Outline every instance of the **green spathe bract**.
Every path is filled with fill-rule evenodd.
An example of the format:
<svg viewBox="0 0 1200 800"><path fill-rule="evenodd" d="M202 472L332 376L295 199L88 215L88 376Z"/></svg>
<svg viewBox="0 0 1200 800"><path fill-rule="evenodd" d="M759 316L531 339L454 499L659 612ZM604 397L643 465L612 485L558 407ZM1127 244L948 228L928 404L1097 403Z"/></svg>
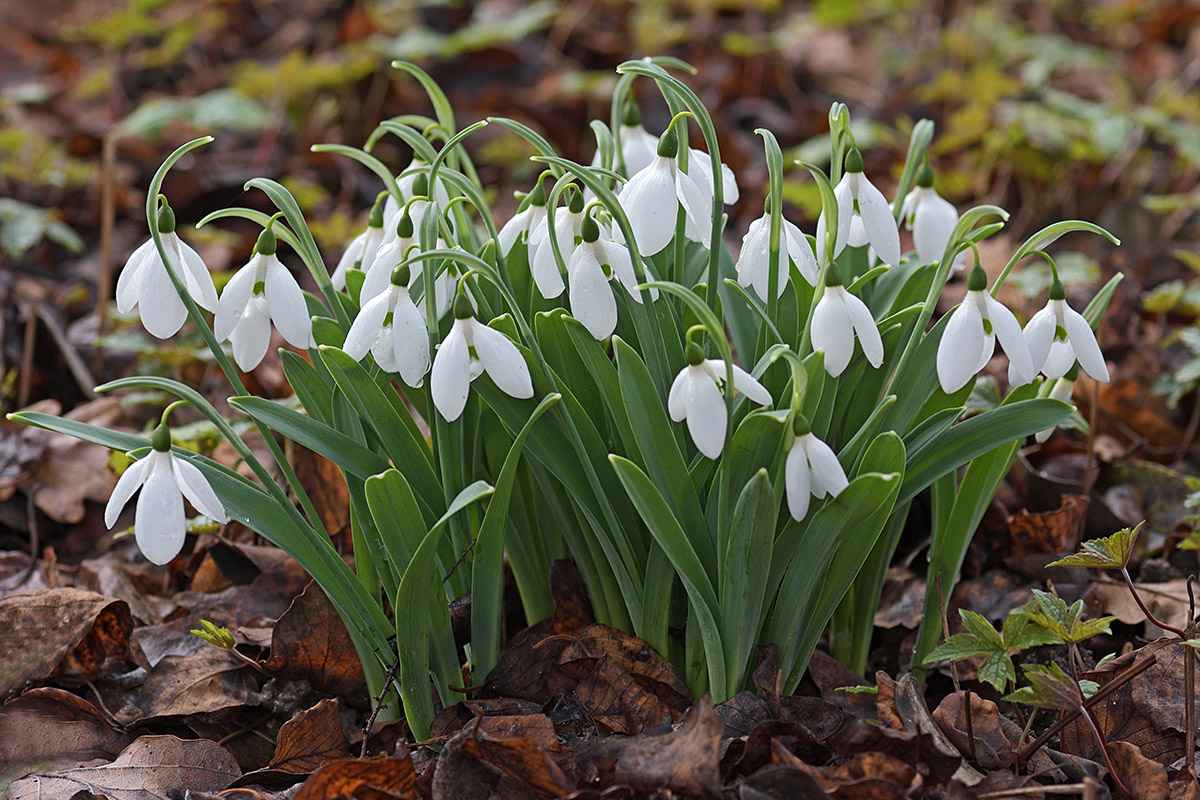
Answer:
<svg viewBox="0 0 1200 800"><path fill-rule="evenodd" d="M189 387L159 378L130 379L101 388L156 387L186 400L215 424L255 472L253 482L198 454L173 451L200 467L232 516L293 555L322 587L346 622L385 720L405 713L415 736L427 737L436 699L446 706L461 698L464 660L477 686L500 658L503 564L511 566L529 623L553 611L547 580L553 559L570 557L583 575L597 619L639 635L677 665L693 692L724 700L746 687L758 644L776 646L783 691L795 690L826 627L835 656L862 670L883 578L914 498L933 488L931 572L949 593L974 529L1025 437L1054 426L1072 411L1066 403L1037 396L1037 384L1015 389L998 408L961 420L973 380L950 396L938 386L934 362L945 321L929 324L956 255L1001 228L1004 210L985 205L963 213L940 261L869 264L860 247L833 255L840 167L862 170L844 105L830 112L835 178L806 163L820 191L831 234L815 246L816 286L791 267L782 282L774 268L763 304L737 286L732 260L722 244L724 183L713 121L695 94L666 70L679 62L650 60L623 63L613 102L613 125L629 111L632 80L654 83L675 119L662 150L713 196L712 228L689 231L683 209L676 212L671 245L646 258L615 193L625 175L564 160L541 135L509 119L490 120L529 141L553 177L544 230L532 230L502 256L496 227L465 143L482 122L459 130L450 104L430 76L411 64L395 64L427 90L435 117L386 120L365 148L390 133L414 148L414 187L445 186L398 222L419 244L383 270L407 287L425 322L417 338L433 352L455 324L489 325L470 347L514 346L534 388L530 398L481 373L450 422L433 404L430 376L404 390L366 354L361 364L340 348L359 309L359 297L336 290L299 207L282 183L250 180L280 210L279 219L248 209L217 210L203 222L236 216L255 222L298 253L320 291L307 358L285 351L282 364L304 412L248 394L196 306L171 277L233 387L232 405L260 427L323 454L342 470L350 498L354 570L335 551L317 513L276 446L275 456L299 508L214 408ZM564 274L569 256L553 231L563 206L587 213L581 239L624 242L640 295L615 292L619 316L612 337L598 342L568 311L534 291L528 268L536 248L547 247ZM829 286L859 298L879 327L883 363L873 368L858 346L835 378L813 346L813 312ZM833 448L847 477L835 495L815 496L803 519L794 521L784 501L784 463L795 436L812 434ZM713 459L699 454L685 425L670 423L667 409L675 378L690 363L711 372L718 390L706 386L705 413L724 420L724 441ZM13 418L123 450L144 451L150 439L26 412ZM769 177L769 264L777 264L783 219L782 155L772 134L761 129ZM932 178L921 167L933 130L921 120L910 143L900 191ZM450 627L447 601L472 592L471 643L460 652ZM348 156L367 167L400 202L394 170L363 150L332 144L317 149ZM160 241L158 191L167 169L200 140L173 153L154 178L147 210L154 241ZM1103 230L1069 221L1035 234L1020 253L1041 249L1067 230ZM939 632L936 608L927 604L916 659L931 648ZM691 156L681 144L691 123L703 134L709 153ZM591 128L610 152L619 134L597 120ZM742 368L754 378L753 401L734 389ZM1111 294L1108 290L1087 313L1095 321Z"/></svg>

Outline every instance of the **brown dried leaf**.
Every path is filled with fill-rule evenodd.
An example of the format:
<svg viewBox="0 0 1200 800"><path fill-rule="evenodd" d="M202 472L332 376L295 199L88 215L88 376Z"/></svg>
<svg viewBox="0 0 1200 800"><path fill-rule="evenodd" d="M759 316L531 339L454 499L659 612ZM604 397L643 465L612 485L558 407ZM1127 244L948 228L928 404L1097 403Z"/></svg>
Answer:
<svg viewBox="0 0 1200 800"><path fill-rule="evenodd" d="M1109 753L1116 771L1124 785L1132 794L1132 800L1159 800L1168 796L1168 786L1166 768L1160 763L1146 757L1137 746L1123 741L1117 741L1108 743Z"/></svg>
<svg viewBox="0 0 1200 800"><path fill-rule="evenodd" d="M1089 614L1114 616L1124 623L1134 625L1145 623L1148 628L1153 628L1136 602L1125 584L1106 580L1098 580L1088 589L1083 598ZM1155 617L1166 624L1182 628L1186 626L1188 604L1186 579L1182 578L1162 583L1140 583L1134 584L1142 600Z"/></svg>
<svg viewBox="0 0 1200 800"><path fill-rule="evenodd" d="M345 529L350 523L350 499L348 490L340 469L326 458L300 446L294 453L294 468L302 486L308 493L326 531L331 535L335 535Z"/></svg>
<svg viewBox="0 0 1200 800"><path fill-rule="evenodd" d="M550 755L564 751L558 742L553 725L544 715L527 715L522 717L496 718L482 721L478 728L470 727L456 736L458 746L464 754L487 764L501 772L522 788L535 794L548 797L557 797L575 790L574 782L569 779Z"/></svg>
<svg viewBox="0 0 1200 800"><path fill-rule="evenodd" d="M348 753L346 740L336 700L322 699L318 704L297 714L280 728L276 742L276 752L269 765L273 769L300 774L313 772L329 761L346 758Z"/></svg>
<svg viewBox="0 0 1200 800"><path fill-rule="evenodd" d="M132 620L126 603L83 590L64 588L16 593L0 600L0 629L6 632L0 639L0 696L28 682L45 679L58 670L57 679L62 683L75 684L98 678L115 661L122 661L127 657L129 632L132 628Z"/></svg>
<svg viewBox="0 0 1200 800"><path fill-rule="evenodd" d="M272 654L264 666L278 677L306 679L317 690L341 697L360 695L365 691L365 677L352 641L335 609L315 582L311 584L295 599L276 625L272 640Z"/></svg>
<svg viewBox="0 0 1200 800"><path fill-rule="evenodd" d="M550 577L551 594L555 602L555 612L551 619L551 629L556 634L577 634L596 622L587 590L580 572L573 562L563 559L558 559L551 564Z"/></svg>
<svg viewBox="0 0 1200 800"><path fill-rule="evenodd" d="M826 800L830 797L815 778L801 768L789 766L777 766L763 769L737 783L737 800Z"/></svg>
<svg viewBox="0 0 1200 800"><path fill-rule="evenodd" d="M191 656L166 656L152 669L146 681L125 698L125 705L113 714L119 723L130 725L153 718L208 713L245 705L257 705L259 698L255 680L243 662L224 650L209 647Z"/></svg>
<svg viewBox="0 0 1200 800"><path fill-rule="evenodd" d="M811 767L798 763L791 765L809 771L829 794L847 800L900 800L916 795L924 782L920 773L910 764L898 758L882 753L868 751L857 755L849 762L833 766Z"/></svg>
<svg viewBox="0 0 1200 800"><path fill-rule="evenodd" d="M0 773L12 770L16 766L37 764L39 769L47 769L48 765L66 766L93 759L109 760L116 757L130 741L128 736L112 727L90 703L76 695L59 688L41 687L29 691L5 704L0 711Z"/></svg>
<svg viewBox="0 0 1200 800"><path fill-rule="evenodd" d="M947 696L932 713L933 720L964 757L970 757L972 750L972 742L977 765L985 770L1000 770L1013 766L1012 744L1004 734L998 705L975 694L970 693L970 735L968 730L964 692L956 692Z"/></svg>
<svg viewBox="0 0 1200 800"><path fill-rule="evenodd" d="M886 727L895 730L904 730L904 723L895 707L895 691L896 685L893 679L886 673L882 671L876 671L876 678L878 692L875 699L876 712L881 723Z"/></svg>
<svg viewBox="0 0 1200 800"><path fill-rule="evenodd" d="M132 742L112 763L68 770L55 774L28 776L9 785L9 800L45 800L49 798L70 798L82 791L111 800L168 800L178 797L181 786L196 791L219 792L241 775L234 756L211 740L182 740L173 736L143 736Z"/></svg>
<svg viewBox="0 0 1200 800"><path fill-rule="evenodd" d="M615 764L615 775L617 782L648 791L659 791L666 789L683 794L719 798L721 785L718 767L718 755L723 726L709 697L705 696L693 705L678 730L662 736L645 736L630 740Z"/></svg>
<svg viewBox="0 0 1200 800"><path fill-rule="evenodd" d="M368 797L364 790L376 790L374 797L405 797L413 795L416 788L416 777L411 759L406 755L401 758L388 758L357 760L353 759L334 761L320 768L309 777L294 796L292 800L338 800L346 798Z"/></svg>
<svg viewBox="0 0 1200 800"><path fill-rule="evenodd" d="M1051 554L1074 551L1077 546L1081 522L1086 514L1089 500L1085 495L1064 494L1060 508L1045 512L1031 512L1026 509L1020 509L1007 520L1011 539L1011 553L1018 556L1032 553Z"/></svg>
<svg viewBox="0 0 1200 800"><path fill-rule="evenodd" d="M31 482L38 486L35 497L37 506L55 521L70 523L80 522L84 516L84 500L106 503L117 480L108 468L109 451L64 434L46 433L46 451ZM85 403L67 414L64 418L90 423L101 427L112 428L122 415L118 398L106 397Z"/></svg>

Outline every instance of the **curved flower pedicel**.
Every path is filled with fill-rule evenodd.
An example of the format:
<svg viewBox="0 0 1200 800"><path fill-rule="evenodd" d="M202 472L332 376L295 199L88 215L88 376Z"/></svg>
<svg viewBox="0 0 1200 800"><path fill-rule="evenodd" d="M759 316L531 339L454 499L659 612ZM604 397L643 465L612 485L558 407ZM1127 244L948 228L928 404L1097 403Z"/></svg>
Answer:
<svg viewBox="0 0 1200 800"><path fill-rule="evenodd" d="M992 356L997 337L1009 358L1008 379L1013 387L1031 382L1036 374L1028 345L1015 316L987 292L987 277L981 266L977 264L972 268L968 278L968 292L962 303L952 312L939 343L936 359L937 374L943 390L948 394L959 390L986 365Z"/></svg>
<svg viewBox="0 0 1200 800"><path fill-rule="evenodd" d="M185 460L176 458L171 451L171 436L165 424L161 424L156 430L152 439L153 449L149 455L129 466L118 480L105 510L105 525L110 529L114 526L124 506L140 487L141 493L136 504L135 537L139 548L149 561L157 565L164 565L177 555L183 547L186 533L183 501L185 497L197 510L218 522L226 521L225 510L219 499L199 469Z"/></svg>
<svg viewBox="0 0 1200 800"><path fill-rule="evenodd" d="M838 377L848 365L854 350L854 338L858 338L865 356L872 367L878 368L882 364L884 353L883 343L876 323L869 309L862 300L847 290L841 283L835 267L831 265L825 290L813 313L811 323L811 341L814 350L824 350L824 365L830 377Z"/></svg>
<svg viewBox="0 0 1200 800"><path fill-rule="evenodd" d="M743 286L752 286L761 299L767 300L769 289L770 212L752 222L743 240L736 266L739 283ZM819 269L812 249L798 227L786 219L782 219L777 266L778 277L777 296L781 296L786 288L789 272L788 267L789 259L795 263L801 274L811 286L818 282Z"/></svg>
<svg viewBox="0 0 1200 800"><path fill-rule="evenodd" d="M794 438L785 461L785 490L789 511L794 520L801 521L807 514L811 497L823 498L827 496L836 497L848 486L849 482L837 457L829 446L813 434L807 420L798 413L793 418L793 430Z"/></svg>
<svg viewBox="0 0 1200 800"><path fill-rule="evenodd" d="M899 264L901 254L898 228L889 205L883 195L863 174L863 159L857 148L852 148L847 156L845 163L845 173L833 191L839 208L834 250L835 257L849 244L860 245L869 243L886 265L895 266ZM817 236L818 243L825 242L826 228L825 216L823 212L818 221ZM861 222L862 231L851 237L852 227L856 219Z"/></svg>
<svg viewBox="0 0 1200 800"><path fill-rule="evenodd" d="M1047 305L1030 320L1024 332L1032 359L1033 373L1040 371L1051 379L1062 378L1076 361L1093 378L1101 382L1108 382L1110 378L1106 364L1091 327L1085 318L1066 303L1063 286L1057 277L1052 281Z"/></svg>
<svg viewBox="0 0 1200 800"><path fill-rule="evenodd" d="M939 195L933 187L933 172L927 162L921 167L917 177L917 186L906 195L901 207L901 216L908 230L912 231L915 250L922 262L931 263L941 258L959 219L958 213L954 206ZM965 252L955 258L952 271L956 272L962 268L965 262Z"/></svg>
<svg viewBox="0 0 1200 800"><path fill-rule="evenodd" d="M285 340L294 347L305 349L311 345L311 320L304 297L299 285L288 269L278 259L276 238L269 226L261 233L251 260L236 272L226 285L218 302L214 322L214 334L218 341L231 340L235 362L244 372L256 368L267 352L270 340L270 328L272 321Z"/></svg>
<svg viewBox="0 0 1200 800"><path fill-rule="evenodd" d="M726 376L726 362L720 359L705 359L699 346L689 341L686 350L688 364L678 373L669 390L668 403L669 417L676 422L687 420L688 430L698 450L707 458L717 459L723 451L728 420L722 386ZM768 389L735 363L732 367L734 388L759 405L770 405L773 401Z"/></svg>
<svg viewBox="0 0 1200 800"><path fill-rule="evenodd" d="M656 158L646 167L631 177L618 196L618 200L630 222L639 252L644 256L651 256L663 250L674 237L676 211L681 205L686 213L685 235L692 240L703 243L712 219L712 195L705 192L692 176L679 170L675 161L678 150L678 141L675 132L669 129L659 141Z"/></svg>
<svg viewBox="0 0 1200 800"><path fill-rule="evenodd" d="M414 388L420 387L430 367L429 348L425 320L409 294L410 270L408 266L400 266L393 271L389 286L364 304L347 334L344 351L356 360L361 360L369 350L382 370L391 373L399 373L406 384Z"/></svg>
<svg viewBox="0 0 1200 800"><path fill-rule="evenodd" d="M470 382L485 371L500 390L517 399L527 399L534 395L529 368L516 345L504 334L479 322L474 317L470 302L461 291L454 300L455 323L440 346L434 359L431 376L431 391L434 404L445 420L451 423L462 414L469 392Z"/></svg>
<svg viewBox="0 0 1200 800"><path fill-rule="evenodd" d="M159 338L169 338L179 331L187 317L187 308L179 296L151 238L132 253L118 279L115 295L119 313L127 313L136 307L146 331ZM203 309L213 312L217 307L217 293L210 273L198 254L178 237L174 213L164 199L158 215L158 227L162 244L172 268L193 300Z"/></svg>
<svg viewBox="0 0 1200 800"><path fill-rule="evenodd" d="M636 302L642 302L629 253L622 244L601 237L599 225L589 216L582 223L582 242L572 253L568 266L569 299L571 312L598 341L610 337L617 323L617 307L610 281L615 278L622 284Z"/></svg>

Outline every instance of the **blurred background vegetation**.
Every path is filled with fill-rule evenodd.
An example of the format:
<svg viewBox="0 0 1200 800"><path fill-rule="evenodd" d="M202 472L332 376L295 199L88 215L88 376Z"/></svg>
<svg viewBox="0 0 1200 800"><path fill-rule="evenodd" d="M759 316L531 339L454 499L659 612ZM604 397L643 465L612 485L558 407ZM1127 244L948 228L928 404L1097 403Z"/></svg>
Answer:
<svg viewBox="0 0 1200 800"><path fill-rule="evenodd" d="M765 168L755 126L769 127L792 155L828 159L826 111L835 99L848 103L873 178L889 192L914 122L927 116L938 124L932 155L940 192L962 208L985 201L1012 211L1010 226L982 255L1002 261L1021 239L1047 222L1073 216L1104 224L1125 242L1120 250L1068 252L1061 262L1080 292L1118 268L1130 277L1104 333L1110 358L1138 355L1126 376L1153 383L1172 405L1191 395L1200 379L1200 335L1187 325L1200 311L1200 261L1194 212L1200 204L1200 5L1190 0L1003 1L980 3L945 0L674 0L475 0L0 0L0 258L5 330L18 328L29 299L52 300L72 341L96 341L96 298L111 295L112 273L145 235L142 191L161 159L182 141L211 132L218 140L172 174L167 190L183 224L223 205L261 203L240 188L246 179L262 174L282 181L296 194L329 258L336 259L378 189L373 177L350 162L308 151L317 142L360 144L382 118L428 109L421 89L387 67L394 58L416 61L443 83L462 125L492 114L514 117L540 130L570 158L591 158L587 119L606 118L616 64L646 54L673 54L697 66L690 81L714 113L725 159L737 173L743 194L729 224L732 246L761 208ZM534 174L524 142L497 128L473 136L471 148L503 218ZM214 271L235 269L249 250L254 232L233 226L190 233ZM812 231L819 202L812 182L796 172L786 184L790 218ZM10 366L21 361L22 338L0 334L6 411L16 402ZM667 113L648 85L637 87L648 129L661 130ZM1049 280L1035 265L1016 285L1033 307ZM399 169L409 156L393 139L375 151ZM1096 244L1069 239L1062 248Z"/></svg>

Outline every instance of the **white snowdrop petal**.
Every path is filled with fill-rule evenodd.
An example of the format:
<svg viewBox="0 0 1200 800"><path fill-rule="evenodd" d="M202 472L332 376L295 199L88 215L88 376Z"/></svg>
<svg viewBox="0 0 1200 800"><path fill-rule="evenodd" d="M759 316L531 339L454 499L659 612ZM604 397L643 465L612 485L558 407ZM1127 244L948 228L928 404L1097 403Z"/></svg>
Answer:
<svg viewBox="0 0 1200 800"><path fill-rule="evenodd" d="M829 375L836 378L844 371L850 360L853 350L853 329L846 305L837 296L833 287L827 287L824 294L814 311L811 322L811 338L813 349L824 351L824 364Z"/></svg>
<svg viewBox="0 0 1200 800"><path fill-rule="evenodd" d="M164 565L179 553L185 541L185 527L183 499L176 484L169 462L157 459L146 479L137 502L135 517L135 536L139 549L148 560L157 565Z"/></svg>
<svg viewBox="0 0 1200 800"><path fill-rule="evenodd" d="M675 422L683 421L687 412L687 399L691 389L691 378L692 374L689 366L685 366L677 375L673 381L669 391L668 400L668 410L671 420Z"/></svg>
<svg viewBox="0 0 1200 800"><path fill-rule="evenodd" d="M177 237L176 240L179 253L182 257L184 275L179 276L183 279L186 275L185 283L194 301L202 308L211 312L216 309L218 297L211 274L199 255L194 249Z"/></svg>
<svg viewBox="0 0 1200 800"><path fill-rule="evenodd" d="M469 390L470 376L470 360L467 343L463 331L464 320L455 320L450 331L438 350L433 360L430 383L432 397L435 406L447 421L452 422L460 416L465 406Z"/></svg>
<svg viewBox="0 0 1200 800"><path fill-rule="evenodd" d="M784 231L786 235L788 256L795 263L803 278L812 286L817 285L819 274L819 267L812 248L807 239L796 225L784 219ZM780 286L781 294L785 283L781 281Z"/></svg>
<svg viewBox="0 0 1200 800"><path fill-rule="evenodd" d="M402 291L393 311L391 339L398 371L407 385L414 388L421 386L430 366L430 360L425 321L406 291Z"/></svg>
<svg viewBox="0 0 1200 800"><path fill-rule="evenodd" d="M846 245L848 241L852 219L855 215L853 205L854 193L851 174L846 174L834 189L834 195L837 202L838 216L834 252L835 256L839 255Z"/></svg>
<svg viewBox="0 0 1200 800"><path fill-rule="evenodd" d="M594 246L585 244L573 254L569 271L570 281L569 298L572 315L582 323L595 339L602 340L611 335L617 323L617 306L609 284L596 257Z"/></svg>
<svg viewBox="0 0 1200 800"><path fill-rule="evenodd" d="M123 314L127 313L136 306L141 295L141 288L144 282L145 272L151 264L151 260L158 258L156 249L152 240L148 240L137 248L128 259L118 278L116 289L116 299L118 311Z"/></svg>
<svg viewBox="0 0 1200 800"><path fill-rule="evenodd" d="M995 336L999 339L1010 361L1009 378L1013 386L1023 385L1032 381L1036 375L1029 347L1018 321L1009 309L984 292L984 297Z"/></svg>
<svg viewBox="0 0 1200 800"><path fill-rule="evenodd" d="M725 205L729 205L736 204L740 198L740 192L735 175L730 167L722 162L721 169L723 184L723 198Z"/></svg>
<svg viewBox="0 0 1200 800"><path fill-rule="evenodd" d="M562 293L565 287L554 253L552 244L547 236L545 241L539 245L530 262L531 273L538 290L543 297L549 299L557 297ZM569 228L564 229L565 220L560 219L557 224L556 239L559 245L560 253L564 260L570 258L574 248L573 233Z"/></svg>
<svg viewBox="0 0 1200 800"><path fill-rule="evenodd" d="M756 404L768 406L774 403L770 393L759 381L737 364L733 364L732 367L734 388ZM724 370L724 361L718 362L722 371Z"/></svg>
<svg viewBox="0 0 1200 800"><path fill-rule="evenodd" d="M361 361L377 339L388 311L388 297L386 292L370 300L361 308L348 333L344 345L343 350L357 361Z"/></svg>
<svg viewBox="0 0 1200 800"><path fill-rule="evenodd" d="M1101 382L1108 382L1110 378L1107 366L1090 325L1080 313L1070 308L1064 301L1063 322L1068 336L1068 340L1076 358L1084 370L1093 378Z"/></svg>
<svg viewBox="0 0 1200 800"><path fill-rule="evenodd" d="M869 309L862 300L849 291L843 290L844 303L854 331L857 336L865 356L872 367L878 368L882 363L884 355L884 350L878 326Z"/></svg>
<svg viewBox="0 0 1200 800"><path fill-rule="evenodd" d="M802 521L807 513L810 503L809 469L805 451L798 437L790 449L785 461L785 492L790 514L795 521Z"/></svg>
<svg viewBox="0 0 1200 800"><path fill-rule="evenodd" d="M691 176L677 171L675 176L676 194L679 202L684 208L686 217L685 234L688 238L702 244L707 244L710 238L713 213L711 194L705 192Z"/></svg>
<svg viewBox="0 0 1200 800"><path fill-rule="evenodd" d="M104 519L107 528L112 529L125 505L142 484L151 460L150 455L129 465L118 479L111 496L106 506Z"/></svg>
<svg viewBox="0 0 1200 800"><path fill-rule="evenodd" d="M197 467L185 459L171 455L171 462L175 472L176 482L181 492L197 511L218 522L224 522L227 518L223 505L209 483Z"/></svg>
<svg viewBox="0 0 1200 800"><path fill-rule="evenodd" d="M726 410L723 394L715 382L707 378L693 376L691 390L687 398L687 425L692 438L698 450L705 456L711 459L717 459L723 450L727 425Z"/></svg>
<svg viewBox="0 0 1200 800"><path fill-rule="evenodd" d="M331 277L331 283L336 290L343 291L346 287L346 273L362 256L363 244L367 236L367 231L363 231L353 238L339 260Z"/></svg>
<svg viewBox="0 0 1200 800"><path fill-rule="evenodd" d="M240 319L252 293L255 281L257 257L253 257L251 261L237 271L226 284L218 301L214 321L214 335L219 342L227 340Z"/></svg>
<svg viewBox="0 0 1200 800"><path fill-rule="evenodd" d="M276 260L268 266L265 284L265 295L271 318L283 338L294 347L307 348L311 342L311 321L303 293L297 281L283 264Z"/></svg>
<svg viewBox="0 0 1200 800"><path fill-rule="evenodd" d="M268 307L264 296L252 296L248 302L246 309L237 325L231 333L230 338L235 362L242 371L249 372L260 364L269 347L271 327Z"/></svg>
<svg viewBox="0 0 1200 800"><path fill-rule="evenodd" d="M914 245L919 258L924 262L931 263L941 258L948 243L958 219L958 213L953 205L930 190L931 194L924 197L913 215L910 228L913 232Z"/></svg>
<svg viewBox="0 0 1200 800"><path fill-rule="evenodd" d="M678 204L670 160L656 156L655 161L631 177L618 198L631 226L639 252L644 256L654 255L666 247L673 237Z"/></svg>
<svg viewBox="0 0 1200 800"><path fill-rule="evenodd" d="M160 264L146 269L142 281L141 294L138 304L138 309L144 326L149 333L161 339L166 339L176 334L182 326L187 317L187 311L164 267Z"/></svg>
<svg viewBox="0 0 1200 800"><path fill-rule="evenodd" d="M823 487L830 496L835 497L843 491L849 484L845 471L833 450L826 443L810 433L804 437L804 445L808 460L811 465L814 477L819 476Z"/></svg>
<svg viewBox="0 0 1200 800"><path fill-rule="evenodd" d="M531 207L517 213L502 226L498 233L498 238L500 250L506 257L522 234L527 234Z"/></svg>
<svg viewBox="0 0 1200 800"><path fill-rule="evenodd" d="M952 312L939 343L936 359L936 368L941 387L946 394L951 394L962 388L977 371L979 357L985 338L981 313L974 299L970 295Z"/></svg>
<svg viewBox="0 0 1200 800"><path fill-rule="evenodd" d="M516 344L501 332L475 321L473 335L475 348L483 368L496 385L500 389L510 396L519 399L531 398L534 393L529 370L524 358Z"/></svg>

